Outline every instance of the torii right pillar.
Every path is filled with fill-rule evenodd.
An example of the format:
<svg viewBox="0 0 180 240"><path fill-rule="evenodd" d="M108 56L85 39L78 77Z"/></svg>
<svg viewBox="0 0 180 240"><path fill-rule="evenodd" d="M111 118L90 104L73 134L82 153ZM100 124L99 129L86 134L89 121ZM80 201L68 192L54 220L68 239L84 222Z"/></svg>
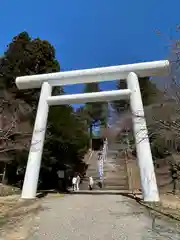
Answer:
<svg viewBox="0 0 180 240"><path fill-rule="evenodd" d="M140 172L141 184L144 201L149 202L156 202L160 201L158 189L156 179L152 157L147 127L144 112L142 100L139 83L138 77L134 72L130 72L128 76L127 81L127 87L131 90L130 101L130 105L132 113L133 128L136 146L137 155Z"/></svg>

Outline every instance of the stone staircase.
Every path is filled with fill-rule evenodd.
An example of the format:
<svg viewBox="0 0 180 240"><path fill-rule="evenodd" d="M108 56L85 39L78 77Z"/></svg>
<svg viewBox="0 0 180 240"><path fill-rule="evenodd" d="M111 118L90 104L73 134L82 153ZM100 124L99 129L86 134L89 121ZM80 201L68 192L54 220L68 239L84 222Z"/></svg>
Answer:
<svg viewBox="0 0 180 240"><path fill-rule="evenodd" d="M104 164L103 171L104 169L103 182L103 186L101 189L98 184L99 183L98 170L98 151L92 151L89 158L88 156L86 160L85 160L88 165L88 168L86 172L86 176L84 177L80 187L80 190L88 190L89 180L89 176L92 176L94 180L94 190L109 191L126 191L135 192L141 188L140 183L140 179L139 170L137 162L137 160L131 155L130 154L126 155L124 151L120 151L124 149L119 149L119 144L113 144L108 147L107 158Z"/></svg>
<svg viewBox="0 0 180 240"><path fill-rule="evenodd" d="M103 189L106 190L129 190L129 184L128 179L127 166L125 158L120 157L117 150L109 150L107 155L107 159L105 163L104 164L104 180Z"/></svg>
<svg viewBox="0 0 180 240"><path fill-rule="evenodd" d="M98 152L94 151L91 157L88 161L88 165L89 165L85 176L80 187L81 190L88 190L89 178L89 176L92 176L94 180L94 190L129 190L128 176L127 171L127 165L125 159L126 158L120 158L118 155L118 151L110 150L109 150L107 155L107 159L105 163L104 164L104 177L103 186L101 189L98 184L99 183L98 170L98 166L97 162L98 156Z"/></svg>
<svg viewBox="0 0 180 240"><path fill-rule="evenodd" d="M88 190L89 184L89 177L92 176L94 181L94 187L92 188L96 189L100 189L98 185L99 180L98 175L98 171L97 158L98 160L97 152L95 151L93 151L92 154L87 163L89 165L87 170L86 172L86 176L84 177L80 186L80 190Z"/></svg>

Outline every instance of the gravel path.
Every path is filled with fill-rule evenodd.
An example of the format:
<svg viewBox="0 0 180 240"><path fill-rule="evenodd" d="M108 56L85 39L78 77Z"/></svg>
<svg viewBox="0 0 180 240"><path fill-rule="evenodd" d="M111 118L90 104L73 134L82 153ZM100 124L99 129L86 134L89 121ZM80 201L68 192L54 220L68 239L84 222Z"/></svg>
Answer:
<svg viewBox="0 0 180 240"><path fill-rule="evenodd" d="M41 240L94 240L109 240L114 239L121 240L149 240L153 239L160 240L172 239L175 240L179 239L180 231L176 222L168 220L168 222L156 219L154 222L145 209L131 199L118 195L75 195L71 194L61 198L55 197L49 197L43 200L44 210L39 213L34 226L35 232L27 239L34 240L38 239Z"/></svg>

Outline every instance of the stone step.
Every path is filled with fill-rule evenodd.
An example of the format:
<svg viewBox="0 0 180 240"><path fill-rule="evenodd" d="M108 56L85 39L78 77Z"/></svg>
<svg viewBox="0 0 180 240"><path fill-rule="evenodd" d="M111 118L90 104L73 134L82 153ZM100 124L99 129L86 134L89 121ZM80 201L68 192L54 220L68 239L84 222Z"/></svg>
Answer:
<svg viewBox="0 0 180 240"><path fill-rule="evenodd" d="M108 190L128 190L128 186L103 186L103 188L101 189Z"/></svg>
<svg viewBox="0 0 180 240"><path fill-rule="evenodd" d="M124 190L120 191L122 190L117 190L117 191L115 190L110 191L112 190L106 190L108 189L104 190L103 189L97 190L91 190L93 191L85 190L81 190L81 189L78 191L72 192L72 194L95 194L93 195L99 194L106 195L106 194L110 195L113 194L111 195L118 194L122 194L126 193L127 194L131 194L133 193L129 190ZM138 194L141 198L141 192L139 191L135 191L137 195Z"/></svg>
<svg viewBox="0 0 180 240"><path fill-rule="evenodd" d="M120 181L118 180L122 181L128 179L127 176L116 177L110 178L104 176L104 178L103 176L104 181L108 181L113 182L111 181L115 182L113 181ZM97 179L98 181L99 177L100 176L92 176L95 181ZM89 181L89 177L86 177L81 180L85 180Z"/></svg>
<svg viewBox="0 0 180 240"><path fill-rule="evenodd" d="M106 186L116 186L120 185L118 186L128 185L127 181L121 181L113 182L109 182L103 181Z"/></svg>
<svg viewBox="0 0 180 240"><path fill-rule="evenodd" d="M108 154L108 156L107 160L104 164L104 180L103 189L108 190L128 190L129 188L127 173L127 168L125 160L121 158L118 158L118 156L113 154Z"/></svg>
<svg viewBox="0 0 180 240"><path fill-rule="evenodd" d="M96 185L96 182L93 186L93 189L97 189L98 190L102 189L103 191L103 189L106 190L121 190L125 189L128 190L128 186L126 185L114 185L110 186L110 185L103 184L103 186L101 189L98 184L98 182ZM87 184L85 183L80 185L80 190L88 190L89 186L87 182Z"/></svg>
<svg viewBox="0 0 180 240"><path fill-rule="evenodd" d="M105 178L104 176L103 180L104 178L104 182L112 183L113 182L118 182L116 183L121 182L126 182L124 181L128 182L128 178L127 177L121 178Z"/></svg>

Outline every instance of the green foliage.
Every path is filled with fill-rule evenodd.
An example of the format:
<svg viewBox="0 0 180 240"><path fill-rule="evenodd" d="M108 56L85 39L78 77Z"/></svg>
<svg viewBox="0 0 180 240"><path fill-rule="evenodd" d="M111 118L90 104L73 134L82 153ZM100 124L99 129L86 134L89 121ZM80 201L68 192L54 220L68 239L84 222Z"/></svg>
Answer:
<svg viewBox="0 0 180 240"><path fill-rule="evenodd" d="M15 78L18 76L38 74L52 72L60 71L60 67L58 62L55 58L55 50L53 46L49 42L45 40L40 40L39 38L31 39L27 32L23 32L13 38L13 41L9 44L8 48L4 54L1 64L1 78L5 77L5 83L7 87L14 86L15 82ZM6 74L4 77L4 73Z"/></svg>
<svg viewBox="0 0 180 240"><path fill-rule="evenodd" d="M81 161L83 157L87 150L89 140L87 132L77 117L71 106L55 106L50 109L49 118L49 125L46 139L45 148L44 153L45 151L44 160L47 162L50 156L54 158L58 163L58 161L65 164L75 164L79 161ZM48 146L49 151L45 150Z"/></svg>
<svg viewBox="0 0 180 240"><path fill-rule="evenodd" d="M8 46L8 47L0 61L0 86L4 85L3 86L10 91L13 92L15 98L19 98L24 100L34 108L36 108L37 101L39 97L39 89L35 89L25 90L21 91L16 89L15 81L16 77L21 76L38 74L45 73L55 72L60 71L60 66L58 62L55 58L55 50L53 46L49 42L45 40L40 40L39 38L33 39L29 36L27 32L22 32L13 38L12 42Z"/></svg>
<svg viewBox="0 0 180 240"><path fill-rule="evenodd" d="M139 81L142 98L144 106L146 106L154 103L157 99L160 94L160 92L157 88L155 84L150 81L149 77L145 77L143 78L139 78ZM127 100L121 100L119 101L115 101L113 104L114 108L118 111L116 112L121 112L125 111L129 109L129 101ZM117 84L117 89L126 89L127 87L127 85L126 80L120 80Z"/></svg>
<svg viewBox="0 0 180 240"><path fill-rule="evenodd" d="M18 126L22 125L24 121L33 124L34 122L40 90L36 89L25 90L21 91L16 88L15 81L16 77L21 76L56 72L60 71L60 66L55 57L55 49L48 41L37 38L36 39L32 39L27 32L22 32L13 38L12 42L8 46L3 56L0 60L0 88L5 90L10 93L12 98L21 103L24 101L25 105L28 106L33 114L27 116L29 118L18 119ZM89 141L87 127L86 123L83 118L82 114L78 115L71 106L58 106L50 109L48 125L43 156L43 168L47 169L54 164L71 164L71 166L75 166L79 164L87 150ZM16 163L23 168L25 166L27 159L27 151L21 150L17 150L15 146L13 156ZM53 95L64 94L64 89L57 87L53 89ZM27 129L24 129L24 130L20 133L23 137Z"/></svg>
<svg viewBox="0 0 180 240"><path fill-rule="evenodd" d="M99 124L102 125L106 125L107 121L107 103L103 102L95 102L91 103L86 103L84 109L84 115L86 115L86 117L90 130L90 136L92 136L92 129L93 125L101 123ZM100 92L99 84L97 83L89 83L85 85L85 87L84 92L87 93L96 92Z"/></svg>
<svg viewBox="0 0 180 240"><path fill-rule="evenodd" d="M144 77L146 78L140 78L139 81L141 93L144 106L147 106L156 102L157 100L157 99L161 93L159 89L157 88L155 84L150 81L149 77Z"/></svg>
<svg viewBox="0 0 180 240"><path fill-rule="evenodd" d="M127 100L118 100L120 101L115 101L113 102L113 106L117 112L117 113L122 112L128 110L129 106L129 101ZM118 80L116 87L118 90L121 89L127 89L127 85L126 80L120 80L119 82Z"/></svg>
<svg viewBox="0 0 180 240"><path fill-rule="evenodd" d="M161 136L157 135L152 139L151 140L151 148L152 154L154 158L164 158L167 154L168 149L165 139Z"/></svg>

